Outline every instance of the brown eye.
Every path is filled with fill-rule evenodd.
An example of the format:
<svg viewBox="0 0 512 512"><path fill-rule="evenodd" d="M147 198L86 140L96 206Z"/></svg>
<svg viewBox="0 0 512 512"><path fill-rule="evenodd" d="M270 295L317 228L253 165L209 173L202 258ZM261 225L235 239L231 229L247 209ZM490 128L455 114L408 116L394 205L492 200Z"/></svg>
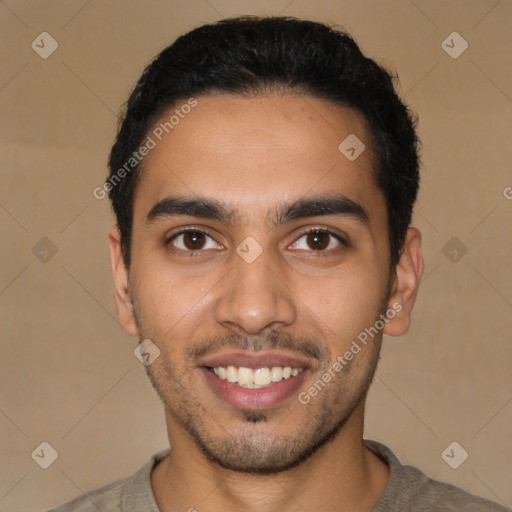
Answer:
<svg viewBox="0 0 512 512"><path fill-rule="evenodd" d="M347 246L346 242L336 233L323 229L311 229L300 236L290 247L292 249L313 252L329 254L331 250L337 249L341 246Z"/></svg>
<svg viewBox="0 0 512 512"><path fill-rule="evenodd" d="M186 248L190 250L195 250L203 248L206 242L205 235L201 232L191 231L183 234L183 243Z"/></svg>
<svg viewBox="0 0 512 512"><path fill-rule="evenodd" d="M216 243L214 239L205 232L193 229L187 229L189 230L184 230L172 236L166 243L172 250L176 249L184 252L193 253L199 253L204 250L213 249L222 249L222 246Z"/></svg>
<svg viewBox="0 0 512 512"><path fill-rule="evenodd" d="M329 234L324 232L315 232L307 234L306 242L311 249L316 250L322 250L328 247L331 238Z"/></svg>

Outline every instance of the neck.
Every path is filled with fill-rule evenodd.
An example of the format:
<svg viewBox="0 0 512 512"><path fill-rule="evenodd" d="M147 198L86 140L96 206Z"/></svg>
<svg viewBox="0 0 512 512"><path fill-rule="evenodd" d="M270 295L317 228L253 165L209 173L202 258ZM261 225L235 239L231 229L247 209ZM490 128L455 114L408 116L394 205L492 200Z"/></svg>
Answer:
<svg viewBox="0 0 512 512"><path fill-rule="evenodd" d="M364 399L331 441L323 445L310 457L293 469L270 475L258 475L227 470L207 460L191 440L169 436L172 448L171 455L162 461L152 472L151 481L156 500L161 512L171 512L197 509L212 512L254 512L262 510L285 512L309 510L318 510L318 504L322 503L322 510L327 512L356 510L363 512L372 511L385 489L389 476L389 468L385 463L364 446L362 437L364 405ZM176 429L171 418L167 417L169 434Z"/></svg>

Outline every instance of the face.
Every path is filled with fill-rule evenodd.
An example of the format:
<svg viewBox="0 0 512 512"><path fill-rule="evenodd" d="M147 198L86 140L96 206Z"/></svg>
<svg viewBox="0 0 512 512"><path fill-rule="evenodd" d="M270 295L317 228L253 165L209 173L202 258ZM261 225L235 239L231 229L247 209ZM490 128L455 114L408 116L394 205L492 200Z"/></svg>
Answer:
<svg viewBox="0 0 512 512"><path fill-rule="evenodd" d="M365 124L358 113L318 99L295 96L246 98L230 95L197 97L197 105L147 155L135 195L130 270L123 266L117 230L112 230L110 240L119 321L128 333L151 341L161 353L147 369L152 382L164 403L173 447L186 438L213 462L237 471L267 472L287 469L301 462L340 430L363 401L378 360L382 331L395 335L406 331L414 286L410 261L391 274L385 198L376 185L369 148L351 162L337 147L352 133L370 148ZM357 344L360 350L349 359L343 357L365 330L374 327L380 318L378 333ZM381 320L389 309L394 309L394 317Z"/></svg>

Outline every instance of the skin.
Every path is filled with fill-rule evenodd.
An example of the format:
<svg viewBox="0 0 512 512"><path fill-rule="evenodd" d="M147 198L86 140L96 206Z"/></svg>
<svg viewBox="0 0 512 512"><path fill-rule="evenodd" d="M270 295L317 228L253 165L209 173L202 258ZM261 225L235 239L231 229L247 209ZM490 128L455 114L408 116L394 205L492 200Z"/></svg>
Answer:
<svg viewBox="0 0 512 512"><path fill-rule="evenodd" d="M207 384L194 353L223 354L239 347L249 352L265 351L305 357L309 365L299 392L311 387L364 329L374 325L380 314L398 303L403 309L385 324L384 333L396 337L406 332L423 268L419 231L410 227L399 262L391 273L385 200L374 179L371 154L368 148L352 163L337 149L340 142L353 133L370 148L364 121L358 113L323 100L293 95L250 97L221 95L197 97L198 105L147 155L135 196L130 270L124 265L118 228L112 228L109 239L118 321L128 334L153 341L162 354L146 369L164 404L171 454L155 468L150 478L158 506L163 512L196 509L200 511L290 511L317 510L320 502L323 511L346 510L371 511L385 490L390 468L363 445L364 403L380 352L382 331L306 406L298 401L296 392L275 407L254 411L235 409L220 398ZM296 219L274 226L276 206L303 198L341 193L366 210L367 223L351 215L321 215ZM146 217L157 202L174 194L211 198L223 203L237 215L234 224L189 215ZM250 235L264 251L250 264L236 253L237 246ZM168 238L185 228L201 229L211 236L198 239L206 244L192 256L189 237ZM311 228L324 228L345 238L346 245L325 234L321 251L306 231ZM264 474L273 467L280 471ZM315 358L307 350L316 349ZM201 443L211 457L206 458Z"/></svg>

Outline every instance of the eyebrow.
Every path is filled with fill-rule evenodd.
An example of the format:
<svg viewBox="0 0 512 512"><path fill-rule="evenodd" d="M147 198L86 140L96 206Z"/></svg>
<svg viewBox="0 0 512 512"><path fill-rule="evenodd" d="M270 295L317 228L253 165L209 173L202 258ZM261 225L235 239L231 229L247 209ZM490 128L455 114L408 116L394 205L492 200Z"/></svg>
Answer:
<svg viewBox="0 0 512 512"><path fill-rule="evenodd" d="M364 224L369 225L369 216L367 212L360 204L341 194L304 197L278 205L271 219L273 227L278 227L294 220L319 216L330 216L349 217ZM229 226L240 223L240 218L237 212L217 200L205 197L173 196L168 196L157 202L151 209L146 218L146 223L150 224L161 218L167 218L181 216L188 216L217 221Z"/></svg>

